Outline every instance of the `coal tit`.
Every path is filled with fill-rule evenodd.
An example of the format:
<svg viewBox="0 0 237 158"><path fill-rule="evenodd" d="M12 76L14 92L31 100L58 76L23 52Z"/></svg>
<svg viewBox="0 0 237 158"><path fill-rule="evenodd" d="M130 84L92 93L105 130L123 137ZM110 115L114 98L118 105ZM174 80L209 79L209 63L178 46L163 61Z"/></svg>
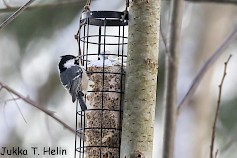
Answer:
<svg viewBox="0 0 237 158"><path fill-rule="evenodd" d="M81 107L82 112L83 111L87 110L87 107L83 98L84 94L85 92L86 94L88 83L88 77L86 72L81 66L80 61L79 63L79 58L72 55L63 55L58 65L60 76L59 74L61 82L66 89L68 90L72 97L72 100L73 104L76 100L76 98L79 102Z"/></svg>

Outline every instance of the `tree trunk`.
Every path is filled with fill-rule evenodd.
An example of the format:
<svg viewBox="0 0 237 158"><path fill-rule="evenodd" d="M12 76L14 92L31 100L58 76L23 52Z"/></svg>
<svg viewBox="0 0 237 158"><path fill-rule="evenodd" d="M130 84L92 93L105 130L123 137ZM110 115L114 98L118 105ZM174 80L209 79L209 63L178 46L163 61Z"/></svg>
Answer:
<svg viewBox="0 0 237 158"><path fill-rule="evenodd" d="M158 71L158 47L159 35L160 13L160 0L137 0L135 1L130 1L129 22L128 57L126 73L125 98L123 118L121 152L121 158L152 158L154 125L154 121L156 98L157 73Z"/></svg>
<svg viewBox="0 0 237 158"><path fill-rule="evenodd" d="M164 127L163 154L163 158L173 158L174 156L174 149L175 137L176 127L177 105L177 84L178 66L179 62L180 46L180 38L182 21L184 4L184 0L171 0L170 5L170 14L169 27L168 32L169 34L167 42L168 46L168 51L166 55L165 78L165 110Z"/></svg>

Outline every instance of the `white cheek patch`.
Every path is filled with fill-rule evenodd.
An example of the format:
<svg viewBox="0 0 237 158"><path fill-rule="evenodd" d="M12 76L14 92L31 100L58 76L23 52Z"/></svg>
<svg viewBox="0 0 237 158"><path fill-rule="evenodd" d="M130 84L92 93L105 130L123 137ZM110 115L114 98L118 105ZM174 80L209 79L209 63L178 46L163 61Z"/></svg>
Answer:
<svg viewBox="0 0 237 158"><path fill-rule="evenodd" d="M69 60L64 64L64 66L65 68L69 68L75 65L74 62L76 61L73 59Z"/></svg>

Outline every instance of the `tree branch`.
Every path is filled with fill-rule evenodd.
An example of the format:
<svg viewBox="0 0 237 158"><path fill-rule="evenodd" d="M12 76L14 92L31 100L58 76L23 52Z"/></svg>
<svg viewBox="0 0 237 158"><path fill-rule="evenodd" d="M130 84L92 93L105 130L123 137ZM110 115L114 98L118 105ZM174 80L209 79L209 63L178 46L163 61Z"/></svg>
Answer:
<svg viewBox="0 0 237 158"><path fill-rule="evenodd" d="M75 133L75 130L60 119L56 116L55 116L53 112L49 110L38 104L29 98L27 97L25 97L18 92L9 87L10 86L5 85L1 82L0 81L0 86L4 89L5 89L11 93L15 95L19 98L23 100L23 101L36 108L43 112L47 115L54 119L55 120L65 128L74 133ZM83 139L85 139L83 134L77 132L77 135Z"/></svg>
<svg viewBox="0 0 237 158"><path fill-rule="evenodd" d="M2 0L3 4L7 7L5 8L9 8L11 6L5 1L7 0Z"/></svg>
<svg viewBox="0 0 237 158"><path fill-rule="evenodd" d="M21 7L8 18L0 25L0 30L1 30L10 23L18 16L32 3L36 0L29 0L26 4Z"/></svg>
<svg viewBox="0 0 237 158"><path fill-rule="evenodd" d="M211 142L210 149L210 158L214 158L217 156L214 157L214 144L215 138L216 128L216 124L220 109L221 97L222 92L222 88L224 81L225 78L227 73L227 67L228 63L232 56L233 55L230 55L226 62L224 64L224 71L221 82L219 86L219 93L218 98L216 111L213 125L212 132ZM216 156L217 154L217 153L215 154Z"/></svg>
<svg viewBox="0 0 237 158"><path fill-rule="evenodd" d="M171 60L173 60L170 53L168 46L166 37L164 31L163 33L162 25L160 25L160 33L165 49L165 55L169 56L167 57L170 61L172 64L173 61Z"/></svg>
<svg viewBox="0 0 237 158"><path fill-rule="evenodd" d="M186 104L190 99L193 95L200 83L202 79L206 73L219 57L224 51L227 46L236 38L237 34L237 25L232 32L231 32L220 46L221 47L218 47L210 57L204 64L199 71L193 81L188 91L184 97L181 101L178 106L178 112L177 110L178 116Z"/></svg>
<svg viewBox="0 0 237 158"><path fill-rule="evenodd" d="M20 113L22 117L26 124L27 122L18 104L17 103L17 99L21 99L19 98L15 99L12 93L8 91L10 94L12 98L12 102L13 100L15 104L16 104L17 108Z"/></svg>
<svg viewBox="0 0 237 158"><path fill-rule="evenodd" d="M218 154L218 150L216 150L215 154L215 158L217 158Z"/></svg>
<svg viewBox="0 0 237 158"><path fill-rule="evenodd" d="M165 48L165 53L166 53L170 54L169 49L168 51L167 40L165 34L162 28L162 25L160 25L160 33L162 40L163 43Z"/></svg>
<svg viewBox="0 0 237 158"><path fill-rule="evenodd" d="M52 8L59 7L67 5L74 5L78 4L83 3L86 1L84 0L72 0L74 1L70 0L72 1L62 1L58 3L45 4L33 5L29 6L24 10L29 10L41 8ZM14 12L20 8L21 7L17 7L10 6L3 8L0 8L0 13Z"/></svg>
<svg viewBox="0 0 237 158"><path fill-rule="evenodd" d="M58 6L62 6L67 4L69 5L70 3L70 5L81 2L84 2L85 0L70 1L68 2L64 1L59 3L53 4L36 5L31 6L29 5L35 1L36 0L29 0L26 4L19 8L20 7L10 7L9 5L5 8L0 9L0 13L10 12L15 11L13 14L2 23L1 22L0 29L1 30L5 27L10 23L25 10L28 9L43 8L43 7L46 8L46 7L48 8Z"/></svg>
<svg viewBox="0 0 237 158"><path fill-rule="evenodd" d="M166 70L165 79L165 121L163 153L163 158L173 158L174 152L174 145L176 126L176 121L177 111L176 113L177 107L176 109L177 101L177 83L178 65L178 61L180 42L180 36L184 4L184 0L171 0L170 11L169 33L168 44L168 48L167 46L168 53L166 53L166 65L165 72Z"/></svg>

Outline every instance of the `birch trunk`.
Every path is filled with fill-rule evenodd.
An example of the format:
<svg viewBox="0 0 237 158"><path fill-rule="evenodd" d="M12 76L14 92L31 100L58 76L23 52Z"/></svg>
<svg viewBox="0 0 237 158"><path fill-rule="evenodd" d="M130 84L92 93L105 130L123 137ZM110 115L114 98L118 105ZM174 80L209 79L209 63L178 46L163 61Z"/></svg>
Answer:
<svg viewBox="0 0 237 158"><path fill-rule="evenodd" d="M154 121L156 98L157 73L158 71L158 47L159 35L160 13L160 0L135 0L130 1L129 22L129 34L128 57L126 73L125 100L123 118L121 150L121 158L151 158L152 156L153 143Z"/></svg>

